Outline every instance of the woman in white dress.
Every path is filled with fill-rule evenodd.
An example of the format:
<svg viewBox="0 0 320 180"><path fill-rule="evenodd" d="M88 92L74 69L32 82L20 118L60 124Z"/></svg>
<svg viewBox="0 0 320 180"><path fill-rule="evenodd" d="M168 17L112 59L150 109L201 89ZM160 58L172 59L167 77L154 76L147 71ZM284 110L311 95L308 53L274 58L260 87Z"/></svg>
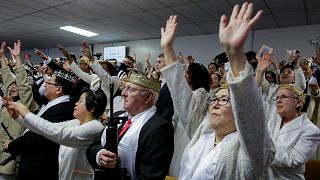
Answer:
<svg viewBox="0 0 320 180"><path fill-rule="evenodd" d="M228 57L231 67L227 78L229 85L229 89L222 89L217 92L215 96L210 97L210 106L207 114L204 118L202 111L205 106L206 93L199 94L196 98L189 88L183 75L183 70L180 63L176 61L176 56L173 47L177 25L176 20L178 16L171 16L168 20L165 28L161 29L161 45L164 51L167 66L162 71L163 76L167 83L170 90L175 107L175 111L184 116L182 119L185 127L191 132L196 129L195 133L183 154L179 179L259 179L272 160L271 146L267 131L267 123L263 106L262 98L255 80L253 69L246 61L243 49L244 43L249 32L261 16L263 12L259 11L252 19L250 19L253 9L253 3L244 3L241 8L237 4L234 8L229 23L226 16L221 17L219 34L220 40ZM196 101L201 97L202 101ZM200 122L200 126L196 125Z"/></svg>
<svg viewBox="0 0 320 180"><path fill-rule="evenodd" d="M82 94L79 100L75 105L73 116L77 119L59 123L52 123L31 113L23 104L10 101L6 101L6 106L12 117L23 126L55 142L60 144L59 155L59 179L64 180L88 180L93 178L93 170L86 158L86 148L93 142L94 138L100 134L104 127L99 120L99 118L103 113L107 104L107 97L101 89L94 91L87 89Z"/></svg>

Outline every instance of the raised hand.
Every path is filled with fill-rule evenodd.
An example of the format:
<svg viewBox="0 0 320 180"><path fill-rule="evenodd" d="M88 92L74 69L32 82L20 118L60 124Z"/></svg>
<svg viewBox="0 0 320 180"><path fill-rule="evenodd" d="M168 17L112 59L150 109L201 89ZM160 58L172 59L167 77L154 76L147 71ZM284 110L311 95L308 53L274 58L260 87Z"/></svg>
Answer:
<svg viewBox="0 0 320 180"><path fill-rule="evenodd" d="M239 9L239 5L234 6L229 22L226 15L221 16L219 32L219 36L221 44L223 45L226 52L233 52L243 48L243 46L248 35L250 31L262 16L262 12L261 10L252 18L251 19L253 9L253 5L254 4L245 2L242 6L240 10Z"/></svg>
<svg viewBox="0 0 320 180"><path fill-rule="evenodd" d="M8 101L5 104L5 105L9 113L12 118L16 119L19 115L20 114L23 118L30 112L26 106L21 103L18 102Z"/></svg>
<svg viewBox="0 0 320 180"><path fill-rule="evenodd" d="M171 15L167 21L165 29L163 26L161 29L161 42L160 44L162 48L172 47L174 43L175 39L175 36L178 23L176 23L177 19L177 15Z"/></svg>
<svg viewBox="0 0 320 180"><path fill-rule="evenodd" d="M12 49L11 47L7 47L9 50L12 56L14 56L16 59L19 55L20 58L20 52L21 44L20 40L16 40L18 41L14 43L14 48Z"/></svg>
<svg viewBox="0 0 320 180"><path fill-rule="evenodd" d="M234 6L229 22L226 15L221 16L220 22L219 33L220 43L222 44L227 55L230 63L231 70L235 77L239 76L241 71L243 71L245 67L246 61L243 48L245 41L250 31L261 17L262 15L262 11L258 11L258 13L251 19L253 8L253 4L245 2L239 10L239 5Z"/></svg>
<svg viewBox="0 0 320 180"><path fill-rule="evenodd" d="M61 45L58 45L59 50L62 52L65 57L67 57L67 59L71 58L70 54L69 53L66 48Z"/></svg>
<svg viewBox="0 0 320 180"><path fill-rule="evenodd" d="M148 64L150 64L150 60L149 62L150 58L150 52L148 52L145 56L145 62Z"/></svg>
<svg viewBox="0 0 320 180"><path fill-rule="evenodd" d="M179 52L177 57L178 61L182 64L184 64L184 60L183 55L181 52Z"/></svg>
<svg viewBox="0 0 320 180"><path fill-rule="evenodd" d="M86 56L90 58L92 57L92 54L90 49L89 44L88 42L84 42L82 43L82 47L81 51L83 52L84 56Z"/></svg>
<svg viewBox="0 0 320 180"><path fill-rule="evenodd" d="M1 58L4 57L5 54L6 42L2 42L1 46L0 53Z"/></svg>
<svg viewBox="0 0 320 180"><path fill-rule="evenodd" d="M6 42L2 42L0 52L0 60L2 67L8 66L7 65L8 63L5 57L5 54Z"/></svg>
<svg viewBox="0 0 320 180"><path fill-rule="evenodd" d="M47 55L41 51L35 48L34 51L34 53L44 60L47 61L49 59Z"/></svg>
<svg viewBox="0 0 320 180"><path fill-rule="evenodd" d="M4 104L3 104L7 109L8 114L14 119L18 118L19 114L19 112L12 108L11 107L13 102L11 98L6 96L2 98Z"/></svg>
<svg viewBox="0 0 320 180"><path fill-rule="evenodd" d="M272 63L272 58L271 60L272 54L270 53L264 53L261 59L257 57L258 61L257 67L256 70L257 71L265 72Z"/></svg>

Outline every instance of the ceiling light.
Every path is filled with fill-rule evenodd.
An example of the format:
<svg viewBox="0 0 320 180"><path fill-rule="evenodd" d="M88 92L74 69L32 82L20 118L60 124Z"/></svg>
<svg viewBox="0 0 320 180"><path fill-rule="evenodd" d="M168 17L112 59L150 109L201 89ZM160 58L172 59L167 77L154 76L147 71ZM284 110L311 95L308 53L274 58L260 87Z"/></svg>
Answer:
<svg viewBox="0 0 320 180"><path fill-rule="evenodd" d="M58 28L61 29L71 32L82 35L88 37L96 36L99 35L99 34L89 31L75 27L71 26L65 26Z"/></svg>

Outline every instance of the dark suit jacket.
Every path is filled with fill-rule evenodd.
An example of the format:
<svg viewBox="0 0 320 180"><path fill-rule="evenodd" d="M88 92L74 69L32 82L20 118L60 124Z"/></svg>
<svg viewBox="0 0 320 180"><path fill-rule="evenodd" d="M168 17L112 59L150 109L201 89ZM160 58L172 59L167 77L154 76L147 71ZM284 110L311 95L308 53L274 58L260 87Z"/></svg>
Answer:
<svg viewBox="0 0 320 180"><path fill-rule="evenodd" d="M156 114L150 118L147 123L145 123L140 132L139 136L137 152L136 157L135 167L136 171L136 179L141 180L163 180L167 174L169 168L173 153L174 147L174 132L172 124L168 121ZM96 154L103 148L101 144L101 136L91 144L87 150L87 158L89 162L94 169L98 169L99 168L96 162Z"/></svg>
<svg viewBox="0 0 320 180"><path fill-rule="evenodd" d="M58 168L59 170L58 160L59 144L53 142L40 135L37 134L29 130L27 133L16 139L11 142L8 147L8 152L12 155L18 156L21 155L21 157L18 170L17 179L25 180L29 179L36 180L58 180ZM41 117L51 122L59 122L73 119L73 110L71 106L70 102L64 102L53 106L43 113Z"/></svg>
<svg viewBox="0 0 320 180"><path fill-rule="evenodd" d="M172 101L171 94L168 88L166 82L161 89L159 95L158 99L155 105L157 108L156 114L157 112L157 114L171 122L172 121L172 117L174 113L173 103Z"/></svg>

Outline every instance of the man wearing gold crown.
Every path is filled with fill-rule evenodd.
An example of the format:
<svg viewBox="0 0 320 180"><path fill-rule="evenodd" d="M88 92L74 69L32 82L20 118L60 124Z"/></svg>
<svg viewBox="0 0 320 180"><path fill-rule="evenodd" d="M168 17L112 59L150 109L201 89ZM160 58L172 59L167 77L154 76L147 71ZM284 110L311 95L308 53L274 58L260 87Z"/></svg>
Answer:
<svg viewBox="0 0 320 180"><path fill-rule="evenodd" d="M88 148L87 153L87 157L90 163L93 168L113 168L117 162L120 168L126 168L132 179L164 179L167 173L171 160L173 152L173 133L174 133L172 124L168 121L156 114L156 109L155 104L157 101L160 88L160 82L151 76L149 76L139 72L133 72L128 75L122 94L124 101L123 107L128 115L129 119L126 124L119 128L118 135L119 140L118 151L118 162L115 157L115 154L102 148L106 143L105 136L106 130L103 131L101 137Z"/></svg>
<svg viewBox="0 0 320 180"><path fill-rule="evenodd" d="M12 141L5 141L3 149L14 156L21 156L17 176L18 180L23 179L44 180L42 179L51 180L58 180L58 171L59 167L58 162L59 144L53 142L38 134L26 129L22 136ZM73 115L73 111L69 96L73 87L72 80L73 80L71 75L64 71L54 71L54 75L45 83L45 95L49 100L48 104L41 108L37 115L53 123L74 119Z"/></svg>

